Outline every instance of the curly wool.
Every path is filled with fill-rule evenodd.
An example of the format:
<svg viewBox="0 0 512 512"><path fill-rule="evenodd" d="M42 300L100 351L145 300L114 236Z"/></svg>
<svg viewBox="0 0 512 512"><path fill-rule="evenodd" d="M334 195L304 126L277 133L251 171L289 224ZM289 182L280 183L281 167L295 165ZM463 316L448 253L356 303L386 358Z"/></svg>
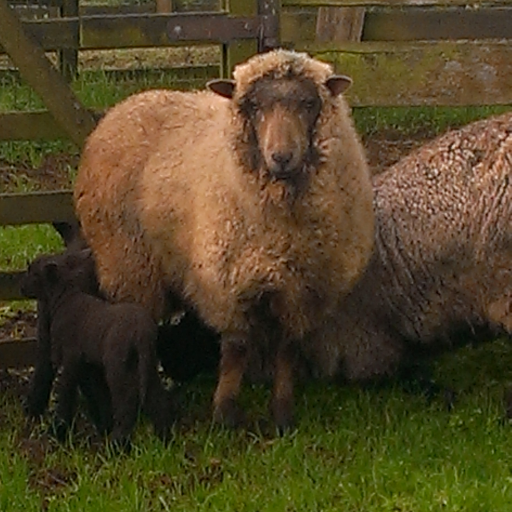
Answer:
<svg viewBox="0 0 512 512"><path fill-rule="evenodd" d="M492 331L512 332L512 112L473 123L459 130L451 131L412 153L373 180L375 194L376 240L374 255L364 275L340 307L337 314L315 334L314 353L320 373L331 374L341 371L351 379L365 379L393 372L417 353L432 353L457 343L459 339L471 339L480 333L486 336Z"/></svg>
<svg viewBox="0 0 512 512"><path fill-rule="evenodd" d="M238 94L243 94L254 80L272 73L287 75L289 70L314 79L324 103L315 136L322 156L308 190L292 209L286 202L280 201L279 183L269 182L263 188L258 176L241 169L233 148L238 135L236 104L208 92L187 93L168 91L153 91L133 96L112 109L87 141L75 187L76 207L85 236L95 255L101 287L113 300L127 300L146 304L158 319L184 302L192 306L207 323L220 331L248 331L247 301L255 301L268 291L282 293L280 316L286 333L299 338L321 322L322 318L355 283L368 261L373 243L372 189L364 153L343 98L332 98L323 83L332 71L330 66L293 52L277 51L255 57L235 70Z"/></svg>

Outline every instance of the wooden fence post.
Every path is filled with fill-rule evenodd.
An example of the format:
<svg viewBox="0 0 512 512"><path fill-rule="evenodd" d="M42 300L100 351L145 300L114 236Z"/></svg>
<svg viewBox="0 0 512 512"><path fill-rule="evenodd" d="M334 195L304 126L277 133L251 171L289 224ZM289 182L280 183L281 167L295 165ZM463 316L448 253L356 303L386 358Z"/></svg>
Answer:
<svg viewBox="0 0 512 512"><path fill-rule="evenodd" d="M360 41L363 29L365 9L364 7L320 7L318 13L316 32L316 38L318 42L332 42L355 41Z"/></svg>
<svg viewBox="0 0 512 512"><path fill-rule="evenodd" d="M60 70L65 79L69 82L77 76L78 70L78 50L80 43L80 24L76 24L76 31L74 35L74 42L75 48L68 48L59 51L59 62ZM59 10L61 17L73 17L78 18L79 14L79 0L63 0L63 3Z"/></svg>
<svg viewBox="0 0 512 512"><path fill-rule="evenodd" d="M225 78L231 77L233 69L237 64L246 60L258 51L258 44L257 40L245 40L243 41L237 41L228 45L223 45L222 53L223 51L221 66L221 76ZM258 14L258 0L224 0L225 10L229 11L230 15L254 16Z"/></svg>
<svg viewBox="0 0 512 512"><path fill-rule="evenodd" d="M264 29L260 43L259 52L265 51L279 47L281 43L281 37L280 18L282 6L281 5L281 0L258 0L258 12L264 19L263 25Z"/></svg>
<svg viewBox="0 0 512 512"><path fill-rule="evenodd" d="M25 32L22 24L15 12L9 5L7 0L0 0L0 43L19 70L22 76L41 98L55 119L62 127L74 143L81 147L89 133L94 129L96 122L91 112L85 109L63 78L47 58L41 46L30 38Z"/></svg>

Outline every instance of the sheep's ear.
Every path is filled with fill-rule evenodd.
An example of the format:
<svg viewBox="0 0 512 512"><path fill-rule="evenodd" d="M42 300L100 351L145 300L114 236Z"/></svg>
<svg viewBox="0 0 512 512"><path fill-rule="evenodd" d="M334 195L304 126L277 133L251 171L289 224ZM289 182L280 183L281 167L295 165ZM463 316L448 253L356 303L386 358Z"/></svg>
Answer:
<svg viewBox="0 0 512 512"><path fill-rule="evenodd" d="M352 79L350 77L342 75L333 75L327 79L325 83L326 87L330 90L333 96L335 97L343 93L350 87L352 83Z"/></svg>
<svg viewBox="0 0 512 512"><path fill-rule="evenodd" d="M213 92L225 98L232 99L235 91L235 87L236 83L234 80L226 79L215 79L210 81L206 84L208 89Z"/></svg>
<svg viewBox="0 0 512 512"><path fill-rule="evenodd" d="M58 265L53 262L49 262L45 264L44 269L44 275L48 282L53 283L57 281L58 279Z"/></svg>

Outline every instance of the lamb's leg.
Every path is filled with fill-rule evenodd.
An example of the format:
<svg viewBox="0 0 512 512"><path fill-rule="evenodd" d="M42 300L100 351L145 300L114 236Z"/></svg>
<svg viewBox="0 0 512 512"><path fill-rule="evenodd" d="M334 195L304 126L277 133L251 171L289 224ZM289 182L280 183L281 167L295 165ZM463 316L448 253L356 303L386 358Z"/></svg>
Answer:
<svg viewBox="0 0 512 512"><path fill-rule="evenodd" d="M219 368L219 377L217 387L214 396L213 407L213 418L215 422L231 427L239 426L243 421L243 413L237 401L249 356L247 344L247 337L242 334L239 333L235 334L224 334L221 341L221 358Z"/></svg>
<svg viewBox="0 0 512 512"><path fill-rule="evenodd" d="M287 430L293 427L294 423L293 413L294 403L294 396L293 392L294 382L294 371L296 363L297 351L293 343L289 342L282 342L278 348L275 360L275 370L271 408L272 414L276 425L280 432Z"/></svg>
<svg viewBox="0 0 512 512"><path fill-rule="evenodd" d="M155 432L160 439L164 441L168 440L170 428L175 418L177 408L173 393L165 389L155 368L148 377L148 388L146 394L146 400L144 406L144 411L152 422Z"/></svg>
<svg viewBox="0 0 512 512"><path fill-rule="evenodd" d="M130 445L130 437L136 423L140 405L139 400L139 384L137 375L135 371L132 372L126 371L122 364L116 364L115 368L110 368L106 369L106 377L111 396L112 409L113 413L113 427L111 435L111 441L117 446L121 448L129 449Z"/></svg>
<svg viewBox="0 0 512 512"><path fill-rule="evenodd" d="M42 415L47 407L55 374L52 363L51 358L50 316L45 302L37 301L37 341L36 362L34 374L32 378L29 391L26 402L26 412L29 417L36 417Z"/></svg>
<svg viewBox="0 0 512 512"><path fill-rule="evenodd" d="M90 417L100 435L104 435L111 432L113 425L112 408L111 403L110 392L105 380L105 376L101 370L91 365L83 365L80 381L80 389L86 399Z"/></svg>
<svg viewBox="0 0 512 512"><path fill-rule="evenodd" d="M80 369L78 364L64 364L62 370L61 374L58 380L57 391L57 398L56 417L53 428L55 435L59 441L64 441L68 431L71 426L75 410L78 383L80 375Z"/></svg>

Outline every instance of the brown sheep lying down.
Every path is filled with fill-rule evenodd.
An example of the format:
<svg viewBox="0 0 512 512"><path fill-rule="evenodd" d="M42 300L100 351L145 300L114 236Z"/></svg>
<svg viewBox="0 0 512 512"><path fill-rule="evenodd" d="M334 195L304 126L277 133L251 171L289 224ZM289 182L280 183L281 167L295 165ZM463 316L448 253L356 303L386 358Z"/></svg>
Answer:
<svg viewBox="0 0 512 512"><path fill-rule="evenodd" d="M393 373L400 364L419 354L431 354L442 348L449 348L462 335L466 338L493 330L512 334L512 111L502 115L473 123L461 129L449 132L415 151L373 179L375 197L376 233L374 254L364 275L323 330L319 330L310 346L317 347L317 366L324 375L341 371L350 378L360 380Z"/></svg>
<svg viewBox="0 0 512 512"><path fill-rule="evenodd" d="M363 150L341 93L350 85L350 79L333 74L331 66L299 53L280 50L256 56L236 68L233 81L213 81L209 91L189 93L161 90L134 95L110 110L87 140L75 186L75 204L84 235L96 258L101 289L114 301L138 302L151 309L157 320L184 306L195 310L203 321L221 334L221 359L218 384L214 396L214 420L236 426L242 417L237 400L251 352L265 353L273 375L272 413L278 428L289 427L293 417L293 385L297 357L310 349L311 334L320 327L359 278L370 257L373 243L373 218L371 181Z"/></svg>
<svg viewBox="0 0 512 512"><path fill-rule="evenodd" d="M87 399L91 415L100 431L107 432L112 428L111 440L125 446L134 427L140 408L148 415L160 437L165 438L174 415L174 402L170 394L162 386L157 371L156 346L157 326L149 314L143 307L133 304L112 304L82 291L83 283L89 279L90 251L84 250L49 256L40 256L31 263L21 283L22 293L45 304L52 352L45 355L50 358L54 369L61 367L57 395L57 433L62 439L71 424L76 400L77 386L81 389ZM39 409L44 408L45 403L39 403ZM37 361L45 365L46 361ZM44 399L45 392L39 398Z"/></svg>

